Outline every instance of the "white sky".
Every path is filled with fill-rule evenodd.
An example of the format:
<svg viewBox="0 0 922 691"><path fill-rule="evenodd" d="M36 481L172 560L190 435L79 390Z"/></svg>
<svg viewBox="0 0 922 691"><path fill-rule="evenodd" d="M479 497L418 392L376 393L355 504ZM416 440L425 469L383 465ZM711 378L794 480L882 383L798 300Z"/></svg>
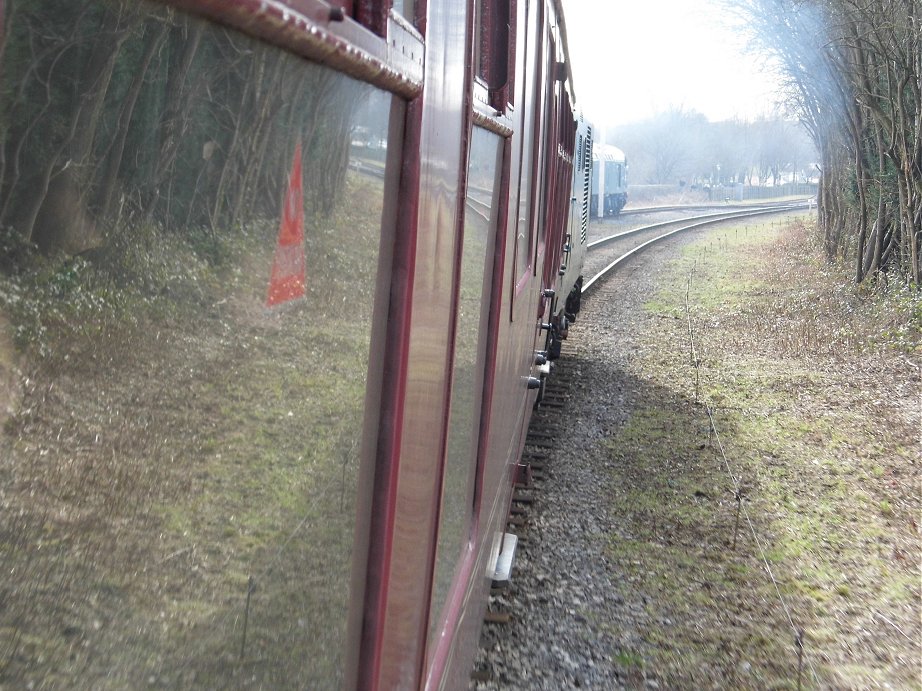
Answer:
<svg viewBox="0 0 922 691"><path fill-rule="evenodd" d="M577 101L589 119L597 125L610 126L633 122L673 107L701 112L713 121L739 117L745 120L771 114L778 99L776 82L759 64L764 61L746 50L746 36L730 27L734 21L714 0L563 0Z"/></svg>

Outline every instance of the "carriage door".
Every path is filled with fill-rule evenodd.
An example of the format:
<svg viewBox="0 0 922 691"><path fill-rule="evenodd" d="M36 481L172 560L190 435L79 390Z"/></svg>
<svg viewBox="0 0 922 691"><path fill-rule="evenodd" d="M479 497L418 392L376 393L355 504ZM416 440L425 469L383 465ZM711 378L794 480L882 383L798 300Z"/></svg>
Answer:
<svg viewBox="0 0 922 691"><path fill-rule="evenodd" d="M500 167L503 140L499 136L474 126L470 146L467 196L465 202L463 231L460 239L459 274L455 318L451 398L445 460L430 622L430 655L436 642L435 634L454 617L448 599L454 583L462 589L466 582L472 554L471 536L478 449L481 436L481 417L488 346L489 317L494 276L493 267L497 236L497 203L496 175Z"/></svg>
<svg viewBox="0 0 922 691"><path fill-rule="evenodd" d="M485 123L472 112L462 225L456 252L456 291L451 394L430 613L428 669L443 669L449 650L441 646L453 636L439 636L442 631L452 632L458 625L461 606L476 558L474 538L479 501L477 488L478 466L487 431L483 413L489 407L489 381L494 349L491 338L499 308L493 296L501 296L503 254L499 233L501 183L506 139L494 131L495 123ZM488 100L505 103L508 99L506 68L495 61L510 59L508 32L492 30L507 27L511 7L507 1L479 3L474 21L480 32L474 64L478 66L472 85L475 100L484 103ZM502 51L490 49L500 42Z"/></svg>

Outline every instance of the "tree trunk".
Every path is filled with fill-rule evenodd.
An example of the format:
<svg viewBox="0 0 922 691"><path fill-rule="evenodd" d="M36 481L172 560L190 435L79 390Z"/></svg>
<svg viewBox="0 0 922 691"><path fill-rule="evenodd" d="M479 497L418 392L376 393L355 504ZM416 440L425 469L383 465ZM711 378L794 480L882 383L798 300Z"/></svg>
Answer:
<svg viewBox="0 0 922 691"><path fill-rule="evenodd" d="M131 21L124 23L126 10L120 8L117 13L106 14L86 63L80 72L93 80L82 91L70 128L71 135L64 149L66 162L50 183L29 235L44 252L63 251L69 254L80 252L98 244L103 239L87 211L86 200L93 177L94 163L93 151L106 97L119 53L123 44L137 24L138 16L132 15Z"/></svg>
<svg viewBox="0 0 922 691"><path fill-rule="evenodd" d="M166 90L166 101L160 126L159 136L160 146L156 164L150 186L151 194L145 214L148 219L154 214L160 202L160 190L167 182L174 165L186 124L189 100L184 98L186 91L186 86L193 62L199 49L206 25L201 22L195 22L190 35L182 41L182 51L178 66L169 73ZM185 20L184 35L189 31L189 20Z"/></svg>
<svg viewBox="0 0 922 691"><path fill-rule="evenodd" d="M242 144L245 133L244 115L260 69L259 61L254 59L249 68L240 100L240 105L236 113L231 141L225 153L224 163L221 172L210 215L210 221L212 232L216 232L220 224L226 202L225 197L228 192L232 177L236 172L238 164L237 156Z"/></svg>
<svg viewBox="0 0 922 691"><path fill-rule="evenodd" d="M164 22L158 31L152 31L148 38L147 49L142 57L134 78L124 101L118 120L118 126L108 158L98 197L99 218L108 221L114 199L116 186L126 143L136 104L142 89L149 66L167 34L169 26Z"/></svg>
<svg viewBox="0 0 922 691"><path fill-rule="evenodd" d="M252 204L256 191L256 186L261 165L271 132L271 118L279 97L279 85L282 80L285 61L279 56L269 53L263 53L263 60L274 60L271 76L262 94L257 96L253 105L256 112L250 122L249 146L245 151L245 155L242 165L242 172L228 221L232 224L239 223L245 207Z"/></svg>
<svg viewBox="0 0 922 691"><path fill-rule="evenodd" d="M854 142L854 156L855 174L859 205L858 212L858 233L855 264L856 268L855 283L861 283L864 278L864 265L865 245L867 234L867 207L866 190L867 182L865 174L864 163L863 131L864 127L859 105L855 104L849 111L849 121Z"/></svg>
<svg viewBox="0 0 922 691"><path fill-rule="evenodd" d="M13 0L0 0L0 69L2 69L4 54L8 36L7 33L8 27L12 25L16 9L16 5ZM9 18L7 18L7 12L9 12Z"/></svg>
<svg viewBox="0 0 922 691"><path fill-rule="evenodd" d="M884 231L887 225L885 195L885 190L881 187L878 192L879 196L878 203L874 249L872 262L869 270L875 274L880 271L882 256ZM878 128L877 135L878 163L878 184L882 184L886 167L886 162L880 130Z"/></svg>
<svg viewBox="0 0 922 691"><path fill-rule="evenodd" d="M58 69L65 70L67 51L80 43L79 33L83 14L71 25L69 35L57 38L57 51L49 51L44 56L37 53L34 43L30 38L31 53L29 66L23 69L16 95L5 118L8 129L3 132L4 152L2 199L0 206L0 224L14 224L27 242L31 239L35 217L39 210L54 168L60 157L62 144L49 161L40 161L27 151L34 132L43 132L42 127L52 127L45 119L53 117L54 85L59 78ZM25 94L30 81L37 81L43 85L42 92L45 99L37 113L31 113L27 116L17 111L17 107L29 99ZM28 120L23 130L14 132L15 144L12 151L7 154L7 147L10 124L24 119ZM31 171L38 179L38 184L23 184ZM49 58L47 70L41 74L43 58ZM73 134L71 130L65 137L65 144ZM7 31L13 31L11 22Z"/></svg>

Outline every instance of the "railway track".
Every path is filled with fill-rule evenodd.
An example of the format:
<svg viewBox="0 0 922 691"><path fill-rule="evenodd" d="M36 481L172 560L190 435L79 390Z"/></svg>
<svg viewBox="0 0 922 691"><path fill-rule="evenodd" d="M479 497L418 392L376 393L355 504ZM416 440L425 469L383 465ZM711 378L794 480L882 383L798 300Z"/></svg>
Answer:
<svg viewBox="0 0 922 691"><path fill-rule="evenodd" d="M490 691L515 687L503 678L525 674L520 667L532 652L519 652L514 640L521 640L523 650L531 645L522 630L541 616L536 614L548 601L570 596L571 591L585 588L587 598L592 590L590 583L571 584L565 591L555 590L549 594L549 585L557 580L547 563L555 563L550 555L571 550L573 545L557 545L548 533L547 519L542 517L542 504L550 493L552 503L559 502L568 489L554 486L574 470L556 467L577 447L593 444L575 439L573 423L575 411L571 406L586 387L585 376L592 350L587 343L578 341L564 347L568 354L554 363L554 374L548 381L543 400L532 415L520 463L528 470L521 473L513 495L506 530L517 535L521 553L519 567L528 574L515 576L512 581L494 584L481 636L481 648L469 686L470 691ZM691 217L650 225L616 234L590 244L590 257L607 256L611 247L617 247L619 256L592 275L583 288L584 297L596 290L631 257L652 245L684 231L734 219L806 208L806 204L787 204ZM575 483L581 493L574 501L578 504L594 504L585 477ZM547 648L552 651L565 645L562 640L548 639ZM611 401L605 405L614 411L618 404ZM592 687L591 672L584 685ZM632 248L622 248L624 242L632 242ZM552 544L542 544L550 536Z"/></svg>
<svg viewBox="0 0 922 691"><path fill-rule="evenodd" d="M474 196L469 193L466 199L467 208L473 213L477 215L484 220L488 222L491 209L490 205L482 200Z"/></svg>
<svg viewBox="0 0 922 691"><path fill-rule="evenodd" d="M602 237L588 243L588 251L584 273L590 276L584 283L582 290L584 296L591 294L603 277L635 254L654 244L681 232L728 220L745 218L810 208L814 202L809 199L790 202L767 202L710 213L679 218L641 226ZM466 200L467 210L489 223L490 205L481 198L488 192L477 188L471 188ZM661 206L623 210L619 216L640 215L694 211L715 208L712 206ZM383 169L376 161L366 161L355 164L356 171L375 177L383 177Z"/></svg>
<svg viewBox="0 0 922 691"><path fill-rule="evenodd" d="M642 207L622 209L618 216L622 217L632 215L637 215L658 213L665 212L683 212L691 210L697 210L714 209L719 205L711 202L710 204L676 205L668 206ZM789 202L783 202L771 201L745 204L744 208L751 209L761 208L766 209L787 205L791 203L809 202L810 197L804 198ZM738 209L743 207L734 207Z"/></svg>
<svg viewBox="0 0 922 691"><path fill-rule="evenodd" d="M607 236L589 243L584 275L589 275L588 279L583 282L582 295L589 295L606 275L632 256L652 245L681 232L700 228L720 222L798 210L809 208L810 201L782 204L760 205L748 208L671 220L643 226Z"/></svg>

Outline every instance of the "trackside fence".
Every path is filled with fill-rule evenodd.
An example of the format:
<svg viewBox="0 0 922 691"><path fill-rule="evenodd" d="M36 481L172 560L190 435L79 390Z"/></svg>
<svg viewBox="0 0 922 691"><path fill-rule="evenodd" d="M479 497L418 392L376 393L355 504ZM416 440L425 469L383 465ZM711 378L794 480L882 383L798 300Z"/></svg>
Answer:
<svg viewBox="0 0 922 691"><path fill-rule="evenodd" d="M817 183L787 183L782 185L772 186L737 184L706 185L679 185L675 184L665 185L630 185L628 189L629 207L641 207L666 200L672 203L740 202L779 199L791 197L815 197L819 189Z"/></svg>

